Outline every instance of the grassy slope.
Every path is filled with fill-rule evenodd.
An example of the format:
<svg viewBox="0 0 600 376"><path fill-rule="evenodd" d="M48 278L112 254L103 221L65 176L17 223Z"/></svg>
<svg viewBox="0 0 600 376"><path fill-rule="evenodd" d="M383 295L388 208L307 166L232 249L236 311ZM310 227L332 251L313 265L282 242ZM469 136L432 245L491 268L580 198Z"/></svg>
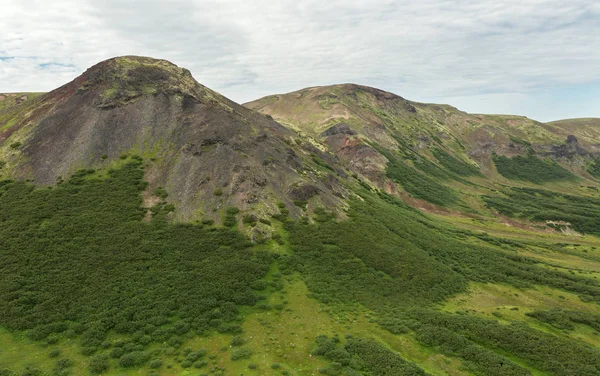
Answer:
<svg viewBox="0 0 600 376"><path fill-rule="evenodd" d="M27 100L30 100L45 93L0 93L0 112L11 107L21 103Z"/></svg>
<svg viewBox="0 0 600 376"><path fill-rule="evenodd" d="M315 346L314 338L320 334L343 336L348 333L359 337L375 339L407 360L413 362L431 375L471 375L460 357L440 353L438 349L426 347L418 341L412 331L394 334L382 328L377 322L383 312L376 300L361 296L359 290L368 286L361 282L352 288L359 294L342 302L324 303L331 292L314 284L320 277L316 268L300 273L278 268L280 262L272 265L266 279L269 286L265 292L266 300L257 306L242 308L244 347L250 348L255 353L248 359L232 361L230 356L236 350L230 346L232 335L212 332L207 336L184 336L184 343L171 353L168 346L158 343L150 345L149 350L159 350L163 365L159 370L160 375L199 374L209 371L212 365L215 374L248 375L281 375L283 370L295 375L316 375L328 362L322 358L309 355ZM584 302L575 294L549 286L535 285L520 287L505 283L487 283L471 281L467 290L435 303L444 312L462 311L474 317L482 317L503 323L516 321L525 323L534 329L578 343L598 344L598 333L580 325L574 331L564 332L525 315L533 310L558 308L573 309L600 314L599 304ZM596 255L600 240L590 236L583 238L553 234L543 240L552 243L585 244L581 247L570 246L557 248L539 242L534 232L514 230L507 237L499 224L485 222L453 221L460 226L467 226L471 232L482 231L528 243L527 247L512 247L510 243L492 246L497 254L515 252L534 259L538 267L596 280L600 270L600 262ZM66 356L75 362L71 373L75 375L87 375L90 357L81 354L79 341L59 333L57 345L31 341L21 332L9 332L3 329L0 333L0 365L21 372L28 366L51 372L56 361L47 355L55 348L61 348L59 359ZM354 256L368 263L391 257L386 265L372 264L375 268L392 276L400 283L408 283L407 289L420 288L409 280L402 282L404 277L395 266L393 257L419 253L411 238L431 225L443 231L432 237L443 237L442 242L460 242L468 247L479 247L485 243L475 238L461 239L459 232L456 238L448 237L454 225L448 226L438 219L423 217L418 213L378 201L371 201L375 206L370 215L381 212L400 216L389 223L390 218L381 218L393 232L408 231L402 238L409 241L402 248L389 254L385 247L374 251L381 255L371 261L369 253L358 253ZM180 367L187 348L192 350L205 349L207 365L200 369ZM269 242L261 248L283 255L296 255L295 246L287 240L287 231L283 231L283 243ZM148 364L138 368L126 369L120 367L117 360L111 359L108 374L147 375L151 370ZM506 355L515 363L530 370L535 376L548 374L515 354L506 354L499 350L492 350ZM366 212L359 211L351 215L359 226L371 226L373 231L381 231L381 225L364 216ZM333 237L328 242L334 241L337 224L329 222L323 224L320 231ZM420 274L433 263L422 258L419 264ZM108 342L128 337L110 332ZM358 231L339 227L340 234L356 233ZM343 268L331 269L341 274L337 278L343 278ZM415 220L430 224L425 227L416 224ZM280 364L277 370L270 368L273 363ZM311 258L303 258L309 266ZM363 246L360 241L355 243L359 248ZM345 262L342 253L339 260ZM319 296L320 302L311 296Z"/></svg>

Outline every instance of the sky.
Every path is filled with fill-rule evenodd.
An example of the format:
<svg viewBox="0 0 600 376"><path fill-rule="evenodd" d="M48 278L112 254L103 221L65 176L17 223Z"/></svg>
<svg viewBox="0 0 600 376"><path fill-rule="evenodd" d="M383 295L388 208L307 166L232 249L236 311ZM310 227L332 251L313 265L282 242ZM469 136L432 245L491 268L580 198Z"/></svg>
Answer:
<svg viewBox="0 0 600 376"><path fill-rule="evenodd" d="M166 59L189 69L199 82L240 103L273 94L289 92L306 87L343 83L355 83L380 88L414 101L450 104L471 113L502 113L523 115L542 121L579 117L600 117L600 3L596 0L396 0L352 1L348 0L74 0L0 0L0 92L48 91L68 82L99 61L122 55L140 55Z"/></svg>

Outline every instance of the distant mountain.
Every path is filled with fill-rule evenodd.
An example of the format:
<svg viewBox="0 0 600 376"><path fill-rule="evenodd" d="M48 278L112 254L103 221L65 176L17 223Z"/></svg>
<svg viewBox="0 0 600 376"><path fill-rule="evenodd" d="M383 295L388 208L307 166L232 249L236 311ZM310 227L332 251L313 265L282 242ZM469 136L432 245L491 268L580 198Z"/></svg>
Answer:
<svg viewBox="0 0 600 376"><path fill-rule="evenodd" d="M495 188L495 184L520 185L529 183L586 180L591 184L597 184L595 171L596 161L600 156L600 139L593 119L586 121L564 121L545 124L522 116L469 114L447 105L428 104L413 102L391 93L368 87L352 84L308 88L286 94L269 96L244 104L249 108L264 113L301 134L327 145L328 150L340 158L346 168L364 177L377 186L391 193L396 192L395 181L412 196L439 204L450 204L450 200L440 200L438 194L423 195L424 187L434 184L417 177L411 179L398 177L390 168L404 176L415 167L421 175L447 185L444 181L454 180L459 183L451 183L460 191L480 196L482 187L475 189L463 179L470 177L491 194ZM487 180L478 179L482 174Z"/></svg>

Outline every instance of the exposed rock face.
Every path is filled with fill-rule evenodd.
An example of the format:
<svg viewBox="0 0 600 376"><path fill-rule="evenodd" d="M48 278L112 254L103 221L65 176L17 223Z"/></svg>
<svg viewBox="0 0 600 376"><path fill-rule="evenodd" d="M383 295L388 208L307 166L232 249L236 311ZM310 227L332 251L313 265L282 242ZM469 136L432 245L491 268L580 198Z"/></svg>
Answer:
<svg viewBox="0 0 600 376"><path fill-rule="evenodd" d="M335 135L339 134L352 135L356 135L357 133L346 123L339 123L335 125L334 125L323 132L322 131L321 136L326 137Z"/></svg>
<svg viewBox="0 0 600 376"><path fill-rule="evenodd" d="M578 140L577 140L576 136L572 135L568 135L566 141L566 143L570 145L573 144L578 144Z"/></svg>
<svg viewBox="0 0 600 376"><path fill-rule="evenodd" d="M309 170L300 175L297 170L304 166L307 152L298 146L293 151L287 140L295 134L275 121L239 105L197 83L188 71L163 60L138 57L121 57L101 62L70 83L43 96L28 117L20 117L0 146L14 178L32 178L40 184L53 184L59 176L67 176L75 170L109 165L125 154L138 154L147 160L147 177L151 188L164 187L177 207L176 215L181 219L218 216L213 210L237 205L242 210L258 205L275 212L275 201L282 200L291 204L290 187L304 184L314 188L325 205L334 206L339 200L336 195L345 190L338 184L329 189L322 183L316 171ZM22 144L17 151L11 151L8 145L17 141ZM218 189L224 193L217 196L213 193ZM311 149L310 153L321 153Z"/></svg>
<svg viewBox="0 0 600 376"><path fill-rule="evenodd" d="M320 190L315 186L310 184L301 185L296 187L292 187L289 192L289 195L292 199L297 200L305 201L318 194Z"/></svg>

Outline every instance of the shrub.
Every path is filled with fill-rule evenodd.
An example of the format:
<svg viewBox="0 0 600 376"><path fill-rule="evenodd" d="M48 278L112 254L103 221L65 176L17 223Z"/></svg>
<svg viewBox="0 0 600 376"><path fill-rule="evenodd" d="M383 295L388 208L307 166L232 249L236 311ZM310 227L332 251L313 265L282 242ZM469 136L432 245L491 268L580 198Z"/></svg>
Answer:
<svg viewBox="0 0 600 376"><path fill-rule="evenodd" d="M50 345L52 345L58 343L59 339L58 335L52 334L46 338L46 343Z"/></svg>
<svg viewBox="0 0 600 376"><path fill-rule="evenodd" d="M213 193L214 193L215 196L222 196L223 194L222 188L216 188Z"/></svg>
<svg viewBox="0 0 600 376"><path fill-rule="evenodd" d="M240 336L234 336L231 341L231 346L240 346L244 344L246 342L244 338Z"/></svg>
<svg viewBox="0 0 600 376"><path fill-rule="evenodd" d="M135 367L143 365L148 361L150 357L148 353L140 351L133 351L133 352L125 354L120 358L119 363L120 367L126 368Z"/></svg>
<svg viewBox="0 0 600 376"><path fill-rule="evenodd" d="M198 360L205 355L206 352L202 350L198 351L193 351L189 353L186 355L186 359L191 361L194 362Z"/></svg>
<svg viewBox="0 0 600 376"><path fill-rule="evenodd" d="M70 359L66 358L62 358L62 359L57 360L56 364L55 369L59 370L63 370L68 368L74 365L74 362Z"/></svg>
<svg viewBox="0 0 600 376"><path fill-rule="evenodd" d="M162 360L157 358L150 361L149 367L153 369L156 369L162 367L163 363L163 361Z"/></svg>
<svg viewBox="0 0 600 376"><path fill-rule="evenodd" d="M89 356L95 353L98 349L97 347L89 346L81 348L80 352L82 355Z"/></svg>
<svg viewBox="0 0 600 376"><path fill-rule="evenodd" d="M55 348L49 352L49 356L50 358L54 358L58 357L61 353L61 350L57 348Z"/></svg>
<svg viewBox="0 0 600 376"><path fill-rule="evenodd" d="M255 224L257 221L257 219L255 215L251 214L245 214L242 219L243 223L248 224Z"/></svg>
<svg viewBox="0 0 600 376"><path fill-rule="evenodd" d="M154 195L158 197L159 197L164 200L165 199L168 197L168 194L166 190L162 187L159 187L154 191Z"/></svg>
<svg viewBox="0 0 600 376"><path fill-rule="evenodd" d="M22 144L23 143L16 141L18 142L14 142L10 144L10 148L15 149L19 148Z"/></svg>
<svg viewBox="0 0 600 376"><path fill-rule="evenodd" d="M125 352L125 350L121 347L115 347L110 351L109 356L116 359L121 357Z"/></svg>
<svg viewBox="0 0 600 376"><path fill-rule="evenodd" d="M444 170L434 165L430 162L428 164L424 159L419 157L420 163L414 163L422 169L436 170L425 174L419 172L413 167L401 160L398 155L393 153L386 149L381 148L374 145L376 149L386 157L389 161L386 170L386 175L395 182L401 184L404 189L415 198L422 199L441 206L447 206L456 202L457 198L456 194L449 188L439 183L435 176L439 179L444 179L448 177ZM370 191L370 187L365 187ZM427 163L427 166L423 165Z"/></svg>
<svg viewBox="0 0 600 376"><path fill-rule="evenodd" d="M297 206L305 210L308 203L306 200L294 200L293 203Z"/></svg>
<svg viewBox="0 0 600 376"><path fill-rule="evenodd" d="M572 173L565 169L553 160L543 161L531 153L526 156L518 156L510 158L493 154L493 160L499 173L508 179L529 181L538 184L555 181L572 181L577 179Z"/></svg>
<svg viewBox="0 0 600 376"><path fill-rule="evenodd" d="M237 223L237 221L235 217L230 216L226 216L223 222L223 225L227 227L234 227Z"/></svg>
<svg viewBox="0 0 600 376"><path fill-rule="evenodd" d="M240 348L236 348L232 350L230 358L234 361L243 359L247 359L251 357L253 353L253 351L249 348L242 347Z"/></svg>
<svg viewBox="0 0 600 376"><path fill-rule="evenodd" d="M91 358L88 366L88 370L93 374L99 374L104 372L108 370L109 368L109 364L108 359L106 355L100 354L102 355L98 355Z"/></svg>
<svg viewBox="0 0 600 376"><path fill-rule="evenodd" d="M444 151L436 148L432 150L432 151L437 160L447 169L458 175L463 176L480 176L482 175L479 169L473 165L467 163L452 156Z"/></svg>

